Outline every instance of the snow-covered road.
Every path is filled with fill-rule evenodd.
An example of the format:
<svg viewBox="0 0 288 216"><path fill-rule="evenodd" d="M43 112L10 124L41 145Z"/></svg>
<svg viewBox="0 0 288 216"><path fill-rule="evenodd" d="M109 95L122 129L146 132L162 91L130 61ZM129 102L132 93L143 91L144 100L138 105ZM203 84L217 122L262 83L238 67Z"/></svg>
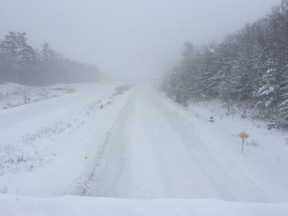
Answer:
<svg viewBox="0 0 288 216"><path fill-rule="evenodd" d="M163 95L149 84L138 84L128 91L118 94L114 92L115 84L71 94L29 105L1 111L0 116L1 155L0 190L5 193L40 196L67 195L79 195L139 199L168 198L182 199L193 198L213 198L231 201L252 202L288 202L287 171L260 165L259 161L246 157L234 148L225 146L230 141L219 133L219 128L187 111ZM286 161L277 165L287 167Z"/></svg>
<svg viewBox="0 0 288 216"><path fill-rule="evenodd" d="M175 113L165 107L158 94L151 86L146 86L142 85L134 88L130 98L118 118L111 131L110 136L105 144L106 147L104 155L99 167L96 168L96 174L91 180L89 194L95 196L130 198L203 198L209 197L236 200L235 196L223 185L219 185L211 176L210 171L210 167L203 167L199 160L198 153L193 153L201 143L194 142L195 138L188 143L185 142L186 138L182 137L175 129L181 127L193 134L191 137L196 136L191 129L186 127ZM104 172L97 173L97 169L101 169Z"/></svg>

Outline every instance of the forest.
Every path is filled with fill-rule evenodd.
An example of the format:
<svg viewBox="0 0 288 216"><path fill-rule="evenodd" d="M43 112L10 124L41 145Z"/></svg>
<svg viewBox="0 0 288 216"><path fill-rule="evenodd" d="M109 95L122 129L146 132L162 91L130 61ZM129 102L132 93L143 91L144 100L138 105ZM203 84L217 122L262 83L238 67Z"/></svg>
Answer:
<svg viewBox="0 0 288 216"><path fill-rule="evenodd" d="M166 74L162 87L168 96L174 99L180 104L187 105L190 100L197 101L217 99L221 101L227 110L228 115L230 111L231 105L244 108L244 117L246 111L253 110L253 117L267 121L268 129L277 128L288 128L288 0L282 0L281 4L272 8L265 17L253 23L248 23L240 30L231 34L227 35L221 43L211 42L199 47L195 46L189 41L185 42L181 60L170 72Z"/></svg>
<svg viewBox="0 0 288 216"><path fill-rule="evenodd" d="M48 43L44 43L41 49L42 50L34 49L27 43L27 37L25 32L9 32L0 42L0 83L5 83L10 82L34 86L44 86L62 83L71 83L94 82L99 80L99 73L97 65L85 64L66 58L50 47Z"/></svg>

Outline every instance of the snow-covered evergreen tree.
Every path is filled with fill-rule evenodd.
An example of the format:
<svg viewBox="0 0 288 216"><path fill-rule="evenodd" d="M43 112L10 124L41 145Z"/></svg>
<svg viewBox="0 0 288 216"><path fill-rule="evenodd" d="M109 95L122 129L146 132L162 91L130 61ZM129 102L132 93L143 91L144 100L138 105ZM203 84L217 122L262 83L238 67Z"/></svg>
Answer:
<svg viewBox="0 0 288 216"><path fill-rule="evenodd" d="M288 0L283 0L280 6L274 7L266 17L246 26L236 33L228 36L217 46L212 47L206 44L203 48L196 47L190 42L185 43L181 61L169 77L169 87L166 91L176 99L178 103L185 103L190 99L205 99L216 98L221 99L229 110L230 103L244 104L246 108L252 109L257 108L259 111L258 117L260 116L270 122L268 128L288 126Z"/></svg>

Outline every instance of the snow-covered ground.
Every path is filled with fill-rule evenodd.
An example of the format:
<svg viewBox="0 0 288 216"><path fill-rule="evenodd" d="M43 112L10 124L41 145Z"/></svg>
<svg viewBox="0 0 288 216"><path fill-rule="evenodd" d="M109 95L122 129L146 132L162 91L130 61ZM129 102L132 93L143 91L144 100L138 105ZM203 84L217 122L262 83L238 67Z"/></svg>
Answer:
<svg viewBox="0 0 288 216"><path fill-rule="evenodd" d="M53 198L35 198L7 195L6 196L0 195L0 216L13 216L17 215L26 216L78 216L96 216L94 215L104 216L173 216L177 215L182 216L287 216L288 208L288 204L253 204L228 202L210 199L200 200L132 200L104 198L78 197L73 197L69 196Z"/></svg>
<svg viewBox="0 0 288 216"><path fill-rule="evenodd" d="M94 167L94 161L97 155L97 151L101 143L105 140L110 128L109 125L109 118L116 118L119 105L121 107L125 100L121 101L114 107L115 111L111 112L107 111L107 107L111 106L112 98L116 100L120 95L114 90L119 84L112 84L70 94L38 102L3 110L0 111L0 135L1 139L0 148L0 191L3 193L8 193L45 196L58 195L68 193L73 193L69 190L76 190L83 174L90 171L87 167L91 162Z"/></svg>
<svg viewBox="0 0 288 216"><path fill-rule="evenodd" d="M51 86L43 87L34 87L22 85L13 83L0 84L0 109L5 109L21 105L35 102L47 99L74 92L87 89L94 88L99 85L103 85L103 83L98 83L76 84L59 84Z"/></svg>
<svg viewBox="0 0 288 216"><path fill-rule="evenodd" d="M157 215L158 210L163 215L174 215L180 213L191 215L199 210L210 216L208 208L226 215L274 215L288 215L287 204L250 204L232 203L213 200L181 200L185 199L216 199L235 202L256 203L288 203L288 197L288 145L286 145L286 133L268 130L248 120L215 114L215 110L195 104L187 109L182 108L148 84L139 84L130 88L115 88L123 84L114 83L53 98L0 111L0 192L7 195L0 196L0 207L5 206L6 215L13 214L14 209L24 212L27 206L40 206L29 209L37 215L41 215L51 206L57 206L55 216L66 210L71 216L74 208L66 209L74 203L80 204L74 210L79 213L81 209L96 211L97 206L105 206L99 212L119 211L133 215ZM94 198L75 198L67 197L46 199L26 198L21 196L49 197L63 195L71 195L139 199L180 199L172 201L131 201ZM241 141L237 134L245 130L250 136L245 143L244 154L241 154ZM212 111L215 119L214 123L208 122ZM116 207L109 210L110 205ZM228 214L231 210L234 214Z"/></svg>

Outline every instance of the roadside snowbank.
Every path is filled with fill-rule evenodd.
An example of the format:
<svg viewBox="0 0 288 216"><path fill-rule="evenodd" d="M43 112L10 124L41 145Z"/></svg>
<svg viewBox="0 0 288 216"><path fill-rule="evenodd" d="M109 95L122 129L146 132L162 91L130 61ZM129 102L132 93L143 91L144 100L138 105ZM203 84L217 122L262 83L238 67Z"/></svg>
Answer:
<svg viewBox="0 0 288 216"><path fill-rule="evenodd" d="M288 204L249 204L228 202L210 199L204 200L129 200L83 197L74 197L70 196L66 197L48 198L34 198L9 195L0 195L0 215L11 216L17 215L28 216L45 216L50 215L57 216L70 215L68 216L79 215L87 216L98 215L104 216L106 215L131 216L160 215L167 216L171 215L192 216L203 216L207 215L220 216L254 216L258 215L265 216L286 216L288 211Z"/></svg>
<svg viewBox="0 0 288 216"><path fill-rule="evenodd" d="M32 103L37 101L51 98L78 91L94 88L103 84L99 83L74 84L59 84L51 86L43 87L34 87L22 85L14 83L9 83L0 85L0 109L5 109L25 104Z"/></svg>
<svg viewBox="0 0 288 216"><path fill-rule="evenodd" d="M245 113L238 110L233 106L228 115L226 110L219 101L210 101L206 102L202 102L194 103L192 102L187 109L196 117L201 120L207 122L207 125L210 125L212 129L217 131L220 136L230 138L231 144L240 147L241 143L241 139L238 135L244 131L248 133L249 137L245 142L246 157L247 156L253 156L249 154L257 153L257 157L268 159L271 159L272 154L277 163L285 161L287 166L288 164L286 158L288 151L288 131L274 129L270 130L267 129L266 122L261 120L253 119L249 113ZM214 122L212 123L208 122L213 115Z"/></svg>
<svg viewBox="0 0 288 216"><path fill-rule="evenodd" d="M5 194L9 193L23 195L27 195L56 196L60 194L82 194L83 189L92 169L95 165L99 150L104 142L111 126L129 97L129 94L116 94L115 88L122 85L122 83L110 83L93 88L84 90L85 86L82 87L83 91L76 92L45 100L8 109L0 110L0 193Z"/></svg>
<svg viewBox="0 0 288 216"><path fill-rule="evenodd" d="M239 179L238 185L243 189L237 191L238 201L247 201L247 195L245 199L238 199L242 196L245 197L250 190L259 195L257 200L251 200L251 202L287 202L287 196L288 186L287 182L288 176L288 160L287 156L288 152L288 147L287 143L288 133L284 131L276 130L268 130L264 123L258 120L254 120L249 118L241 118L241 114L226 115L226 110L222 108L220 104L216 102L204 102L192 103L186 108L180 108L178 104L163 94L163 98L166 97L165 104L185 121L191 127L191 131L186 133L187 138L191 134L197 134L197 137L190 136L185 142L191 142L191 140L196 139L202 144L199 148L206 148L202 155L200 151L196 151L202 161L208 161L201 166L207 167L210 166L214 168L219 178L226 176L224 180L226 188L236 189L232 185L233 181ZM238 134L244 131L250 136L244 143L244 154L241 153L242 141ZM180 133L185 133L176 127L174 129ZM225 168L225 173L221 173L219 168ZM211 115L213 116L214 122L209 122ZM213 181L217 181L215 173ZM235 176L229 180L228 176ZM191 146L196 143L194 140ZM211 168L210 173L214 171Z"/></svg>

